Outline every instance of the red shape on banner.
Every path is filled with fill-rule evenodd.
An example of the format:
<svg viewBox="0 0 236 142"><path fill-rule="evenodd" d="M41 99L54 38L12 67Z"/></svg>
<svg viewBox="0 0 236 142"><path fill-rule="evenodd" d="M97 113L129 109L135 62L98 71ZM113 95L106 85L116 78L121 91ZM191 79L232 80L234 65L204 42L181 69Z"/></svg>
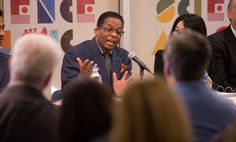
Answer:
<svg viewBox="0 0 236 142"><path fill-rule="evenodd" d="M23 13L27 13L28 12L28 8L26 7L24 7L21 9Z"/></svg>
<svg viewBox="0 0 236 142"><path fill-rule="evenodd" d="M215 4L223 4L224 2L224 0L208 0L208 13L215 13Z"/></svg>
<svg viewBox="0 0 236 142"><path fill-rule="evenodd" d="M220 4L218 7L217 5L217 10L220 11L222 11L222 6Z"/></svg>
<svg viewBox="0 0 236 142"><path fill-rule="evenodd" d="M93 7L92 6L88 6L87 9L88 12L92 12L93 11Z"/></svg>
<svg viewBox="0 0 236 142"><path fill-rule="evenodd" d="M95 0L77 0L77 21L80 22L94 22L95 20L94 8L93 7L95 3Z"/></svg>
<svg viewBox="0 0 236 142"><path fill-rule="evenodd" d="M224 13L220 12L220 10L221 12L223 8L222 5L217 5L220 4L224 4L224 0L208 0L208 11L207 15L208 21L224 21Z"/></svg>
<svg viewBox="0 0 236 142"><path fill-rule="evenodd" d="M30 0L11 0L11 5L10 3L11 9L11 23L14 24L23 24L28 23L26 24L30 23L30 17L28 12L29 10Z"/></svg>

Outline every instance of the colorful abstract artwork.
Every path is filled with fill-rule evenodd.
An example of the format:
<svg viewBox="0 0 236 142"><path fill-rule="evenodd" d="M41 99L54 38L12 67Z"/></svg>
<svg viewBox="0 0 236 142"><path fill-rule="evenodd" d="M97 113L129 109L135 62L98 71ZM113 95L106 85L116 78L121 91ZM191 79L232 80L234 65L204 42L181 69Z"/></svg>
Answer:
<svg viewBox="0 0 236 142"><path fill-rule="evenodd" d="M224 0L208 0L208 7L207 12L208 10L207 19L209 21L223 21L224 19L224 12L223 8Z"/></svg>
<svg viewBox="0 0 236 142"><path fill-rule="evenodd" d="M12 0L10 1L11 3L11 23L14 24L29 24L30 22L29 8L30 4L30 0Z"/></svg>
<svg viewBox="0 0 236 142"><path fill-rule="evenodd" d="M174 0L160 0L157 4L156 9L158 16L156 18L159 22L164 23L166 23L173 19L173 18L175 14L175 7L173 6L174 2Z"/></svg>
<svg viewBox="0 0 236 142"><path fill-rule="evenodd" d="M37 4L38 10L37 8L38 12L37 12L38 14L38 23L54 23L55 21L55 1L53 0L37 0Z"/></svg>
<svg viewBox="0 0 236 142"><path fill-rule="evenodd" d="M94 22L95 20L95 16L94 12L95 14L94 8L95 0L77 0L77 20L79 23L83 23Z"/></svg>
<svg viewBox="0 0 236 142"><path fill-rule="evenodd" d="M71 6L72 8L72 0L64 0L61 2L60 9L60 13L63 19L69 23L72 23L73 21L73 15L71 11L70 10Z"/></svg>

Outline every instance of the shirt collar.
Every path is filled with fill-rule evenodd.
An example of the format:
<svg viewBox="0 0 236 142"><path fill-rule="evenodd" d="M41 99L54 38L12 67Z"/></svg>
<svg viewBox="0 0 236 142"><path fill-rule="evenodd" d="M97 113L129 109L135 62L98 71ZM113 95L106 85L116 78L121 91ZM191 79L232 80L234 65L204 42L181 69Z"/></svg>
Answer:
<svg viewBox="0 0 236 142"><path fill-rule="evenodd" d="M174 86L175 91L177 89L178 91L178 88L183 88L184 87L185 89L186 86L190 88L195 87L193 88L198 87L202 87L203 86L207 87L207 83L202 80L196 80L192 81L178 81Z"/></svg>
<svg viewBox="0 0 236 142"><path fill-rule="evenodd" d="M233 33L236 39L236 30L231 26L233 25L230 26Z"/></svg>
<svg viewBox="0 0 236 142"><path fill-rule="evenodd" d="M101 50L102 55L106 54L105 53L104 49L100 47L100 46L96 40L97 47L98 45L100 52ZM111 51L110 49L109 54L112 55L112 50Z"/></svg>

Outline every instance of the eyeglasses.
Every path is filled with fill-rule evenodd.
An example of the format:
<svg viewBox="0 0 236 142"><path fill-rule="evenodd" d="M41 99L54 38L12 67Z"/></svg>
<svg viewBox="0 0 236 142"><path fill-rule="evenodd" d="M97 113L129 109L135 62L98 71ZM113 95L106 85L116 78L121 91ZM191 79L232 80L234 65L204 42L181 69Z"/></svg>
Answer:
<svg viewBox="0 0 236 142"><path fill-rule="evenodd" d="M0 30L4 31L5 25L1 25L3 26L0 26Z"/></svg>
<svg viewBox="0 0 236 142"><path fill-rule="evenodd" d="M111 34L115 31L118 36L123 36L124 35L124 31L123 31L120 29L114 29L110 27L103 26L99 27L104 30L102 31L106 31L104 32Z"/></svg>

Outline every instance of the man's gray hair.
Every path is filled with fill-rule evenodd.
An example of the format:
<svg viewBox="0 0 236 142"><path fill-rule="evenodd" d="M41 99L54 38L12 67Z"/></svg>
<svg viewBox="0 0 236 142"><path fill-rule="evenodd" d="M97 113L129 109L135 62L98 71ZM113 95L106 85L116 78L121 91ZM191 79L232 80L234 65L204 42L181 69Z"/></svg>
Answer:
<svg viewBox="0 0 236 142"><path fill-rule="evenodd" d="M18 39L15 44L13 48L12 55L11 75L15 76L19 79L23 81L27 81L38 82L46 80L53 71L54 68L56 64L59 59L59 47L57 43L53 39L48 36L40 34L26 34Z"/></svg>
<svg viewBox="0 0 236 142"><path fill-rule="evenodd" d="M169 68L171 72L175 77L177 80L182 81L191 81L200 79L203 75L206 70L210 60L211 52L211 48L209 43L206 37L199 33L193 31L189 29L184 29L176 33L171 37L168 40L166 45L166 49L164 53L164 61L165 63Z"/></svg>

